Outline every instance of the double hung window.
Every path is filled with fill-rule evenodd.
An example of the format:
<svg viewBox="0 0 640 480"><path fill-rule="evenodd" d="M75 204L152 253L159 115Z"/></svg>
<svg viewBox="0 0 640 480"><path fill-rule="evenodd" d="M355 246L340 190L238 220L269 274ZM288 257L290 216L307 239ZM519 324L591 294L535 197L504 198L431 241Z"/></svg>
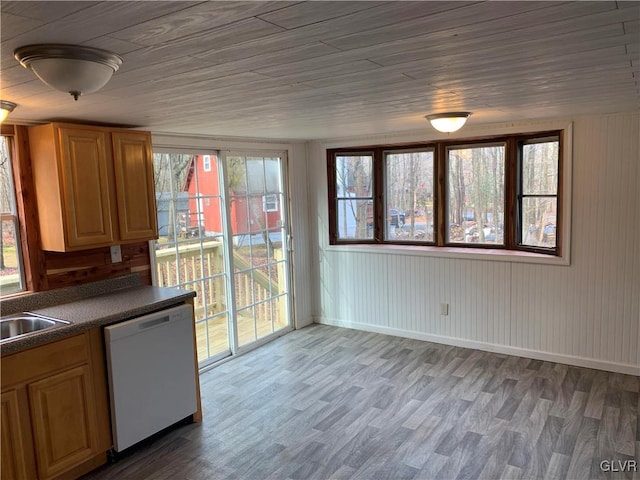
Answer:
<svg viewBox="0 0 640 480"><path fill-rule="evenodd" d="M12 161L11 137L2 135L0 139L0 207L1 224L0 245L0 294L4 295L21 291L25 289L25 285L22 258L22 247L20 239L20 228L16 202L16 192L13 178Z"/></svg>

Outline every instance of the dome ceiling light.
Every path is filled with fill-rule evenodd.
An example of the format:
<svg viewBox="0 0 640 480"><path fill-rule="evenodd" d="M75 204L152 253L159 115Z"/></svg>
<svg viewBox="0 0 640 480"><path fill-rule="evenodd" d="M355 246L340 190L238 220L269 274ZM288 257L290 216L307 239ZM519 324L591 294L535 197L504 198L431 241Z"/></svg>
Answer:
<svg viewBox="0 0 640 480"><path fill-rule="evenodd" d="M14 108L18 105L14 103L9 101L1 100L0 101L0 124L4 122L7 117L14 109Z"/></svg>
<svg viewBox="0 0 640 480"><path fill-rule="evenodd" d="M471 114L471 112L449 112L445 113L434 114L425 116L425 117L437 131L445 133L452 133L462 128Z"/></svg>
<svg viewBox="0 0 640 480"><path fill-rule="evenodd" d="M57 90L66 92L73 96L76 101L82 95L96 92L104 86L119 68L123 61L120 56L105 50L89 47L64 44L36 44L20 47L13 52L15 57L24 67L33 71L40 80Z"/></svg>

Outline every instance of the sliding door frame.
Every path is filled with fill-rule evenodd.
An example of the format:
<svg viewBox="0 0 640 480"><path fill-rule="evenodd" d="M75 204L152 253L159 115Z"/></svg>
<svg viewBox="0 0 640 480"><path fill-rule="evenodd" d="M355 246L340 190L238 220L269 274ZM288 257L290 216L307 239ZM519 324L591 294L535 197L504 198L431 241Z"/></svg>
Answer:
<svg viewBox="0 0 640 480"><path fill-rule="evenodd" d="M212 155L218 163L218 176L220 199L224 213L221 226L224 234L225 257L224 261L226 284L228 343L228 350L213 355L199 364L199 370L203 372L232 359L236 356L252 350L295 329L295 312L293 270L293 243L291 215L291 190L289 182L289 164L288 149L278 148L270 149L214 148L200 144L180 141L173 145L154 145L153 153L160 153L198 155ZM281 214L283 235L282 246L284 265L284 277L286 296L287 326L240 347L238 340L238 322L235 289L235 277L233 257L233 234L230 220L231 198L228 188L228 171L226 159L228 155L248 157L280 158L280 166ZM151 240L149 251L151 266L151 274L153 285L159 285L155 241Z"/></svg>
<svg viewBox="0 0 640 480"><path fill-rule="evenodd" d="M230 338L232 357L252 350L268 342L293 330L295 323L294 314L292 264L292 243L290 209L290 191L288 177L288 156L286 150L225 149L218 151L223 174L223 186L221 190L226 211L225 228L226 247L228 252L227 259L229 271L228 301L230 314L233 321L233 333ZM282 219L282 228L285 233L282 239L282 247L285 265L285 277L287 321L287 326L281 329L259 338L245 345L240 346L238 339L238 322L235 289L235 275L233 258L234 238L231 226L227 220L231 218L231 207L230 194L228 190L228 179L227 160L228 156L273 158L278 157L280 161L279 171L280 175L280 186L282 197L281 213Z"/></svg>

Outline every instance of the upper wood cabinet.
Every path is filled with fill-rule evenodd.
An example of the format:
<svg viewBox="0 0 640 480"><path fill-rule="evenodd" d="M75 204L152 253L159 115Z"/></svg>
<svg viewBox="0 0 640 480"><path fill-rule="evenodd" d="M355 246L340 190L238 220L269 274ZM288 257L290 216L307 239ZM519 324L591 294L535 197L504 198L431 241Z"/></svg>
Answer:
<svg viewBox="0 0 640 480"><path fill-rule="evenodd" d="M29 140L39 218L42 249L54 251L71 251L113 245L121 243L157 238L157 226L153 172L153 160L149 133L67 124L51 124L29 128Z"/></svg>
<svg viewBox="0 0 640 480"><path fill-rule="evenodd" d="M113 151L120 236L121 241L130 241L157 238L157 222L153 168L153 159L149 133L139 132L114 132L112 135Z"/></svg>

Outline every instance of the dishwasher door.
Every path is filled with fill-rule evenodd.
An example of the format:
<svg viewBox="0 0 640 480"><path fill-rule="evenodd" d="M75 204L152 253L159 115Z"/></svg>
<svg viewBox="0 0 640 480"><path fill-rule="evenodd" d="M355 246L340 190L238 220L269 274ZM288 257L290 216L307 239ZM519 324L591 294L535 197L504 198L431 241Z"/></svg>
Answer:
<svg viewBox="0 0 640 480"><path fill-rule="evenodd" d="M191 305L181 305L110 326L104 328L109 382L112 428L115 451L119 452L196 412L197 408L196 378L197 372L194 357L194 325Z"/></svg>

